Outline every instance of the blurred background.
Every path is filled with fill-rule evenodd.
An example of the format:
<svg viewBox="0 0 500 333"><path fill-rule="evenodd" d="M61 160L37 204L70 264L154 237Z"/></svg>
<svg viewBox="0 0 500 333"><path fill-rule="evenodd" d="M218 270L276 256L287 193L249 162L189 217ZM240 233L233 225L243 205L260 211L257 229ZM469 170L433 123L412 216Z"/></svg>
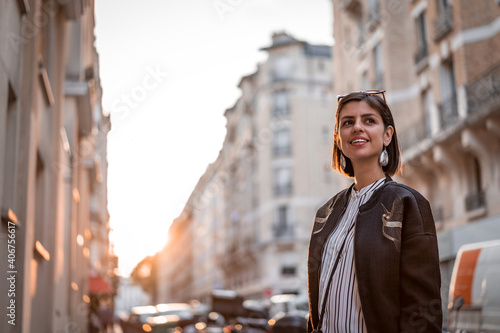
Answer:
<svg viewBox="0 0 500 333"><path fill-rule="evenodd" d="M0 145L1 265L0 304L6 314L0 324L0 332L235 332L292 332L303 327L308 310L306 267L308 241L316 208L352 182L330 169L336 95L354 90L384 89L393 111L403 151L404 171L395 180L413 186L430 201L436 223L441 261L444 329L489 332L500 332L500 248L496 242L500 237L500 2L496 0L469 1L465 0L314 0L310 1L218 0L168 1L0 0Z"/></svg>

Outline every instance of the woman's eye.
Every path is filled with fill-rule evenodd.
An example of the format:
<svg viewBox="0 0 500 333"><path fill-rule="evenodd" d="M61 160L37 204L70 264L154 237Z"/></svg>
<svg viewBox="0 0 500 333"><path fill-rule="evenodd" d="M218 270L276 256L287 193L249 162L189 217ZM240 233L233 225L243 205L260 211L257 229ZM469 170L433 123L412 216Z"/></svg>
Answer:
<svg viewBox="0 0 500 333"><path fill-rule="evenodd" d="M343 126L350 125L352 124L352 121L348 120L343 122Z"/></svg>
<svg viewBox="0 0 500 333"><path fill-rule="evenodd" d="M371 118L367 118L366 121L368 123L375 123L375 120Z"/></svg>

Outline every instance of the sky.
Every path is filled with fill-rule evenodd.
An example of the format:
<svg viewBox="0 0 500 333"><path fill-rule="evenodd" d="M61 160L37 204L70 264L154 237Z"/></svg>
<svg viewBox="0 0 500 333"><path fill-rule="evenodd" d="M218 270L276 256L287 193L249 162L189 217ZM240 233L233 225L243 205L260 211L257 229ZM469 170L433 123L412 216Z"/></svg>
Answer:
<svg viewBox="0 0 500 333"><path fill-rule="evenodd" d="M179 216L189 196L208 165L217 158L225 136L225 124L224 111L234 105L240 94L237 85L241 77L255 72L257 63L265 61L267 53L258 49L271 45L271 34L276 31L286 31L298 39L314 44L333 44L331 0L140 0L97 0L96 5L96 45L100 60L100 74L103 91L103 105L105 112L111 115L112 128L108 135L108 207L112 231L110 237L119 260L119 273L126 277L140 260L161 250L166 245L168 229L173 219Z"/></svg>

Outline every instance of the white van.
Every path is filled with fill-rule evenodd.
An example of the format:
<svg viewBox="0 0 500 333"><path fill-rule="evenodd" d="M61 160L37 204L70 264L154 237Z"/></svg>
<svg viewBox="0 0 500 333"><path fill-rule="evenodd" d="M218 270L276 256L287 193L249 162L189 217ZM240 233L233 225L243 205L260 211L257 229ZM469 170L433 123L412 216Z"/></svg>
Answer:
<svg viewBox="0 0 500 333"><path fill-rule="evenodd" d="M449 332L485 333L500 332L500 239L497 240L463 245L458 252L454 266L450 285L449 296L450 302L448 306L449 311L448 328Z"/></svg>

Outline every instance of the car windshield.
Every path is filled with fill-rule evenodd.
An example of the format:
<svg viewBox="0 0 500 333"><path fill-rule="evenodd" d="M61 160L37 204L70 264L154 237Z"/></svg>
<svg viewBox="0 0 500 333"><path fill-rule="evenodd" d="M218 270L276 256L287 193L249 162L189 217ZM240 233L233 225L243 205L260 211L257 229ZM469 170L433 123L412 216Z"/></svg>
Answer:
<svg viewBox="0 0 500 333"><path fill-rule="evenodd" d="M166 316L164 315L173 316L177 316L181 319L189 319L193 317L192 312L189 310L171 310L169 311L163 311L156 314L158 316Z"/></svg>

